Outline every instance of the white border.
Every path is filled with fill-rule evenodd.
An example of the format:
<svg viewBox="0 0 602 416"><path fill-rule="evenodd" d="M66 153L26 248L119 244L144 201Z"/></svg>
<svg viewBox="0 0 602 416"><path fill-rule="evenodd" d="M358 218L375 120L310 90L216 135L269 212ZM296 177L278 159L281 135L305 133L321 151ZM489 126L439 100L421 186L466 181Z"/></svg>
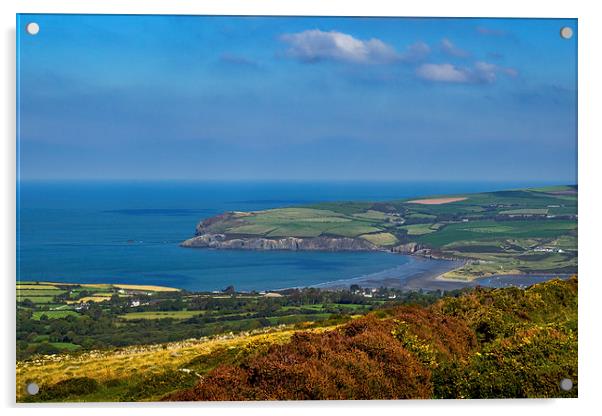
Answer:
<svg viewBox="0 0 602 416"><path fill-rule="evenodd" d="M2 374L2 403L10 412L57 415L106 414L107 410L116 414L138 413L157 415L172 411L191 413L227 414L244 412L245 415L326 413L365 414L373 408L378 412L387 413L465 415L471 414L506 415L510 412L530 412L550 414L590 414L595 408L601 373L599 348L602 340L599 316L602 303L602 276L597 259L600 243L602 209L599 182L602 132L600 128L601 109L599 105L601 95L600 78L602 71L599 40L602 36L602 17L595 7L595 2L502 0L496 2L467 0L425 0L418 2L373 0L360 2L349 0L92 0L78 2L73 0L4 0L0 2L2 26L2 98L0 102L3 134L0 168L2 172L1 237L0 262L2 266L4 331L1 356ZM384 402L337 402L194 404L181 404L176 407L152 404L118 405L90 404L84 409L77 405L14 407L14 340L15 212L15 71L14 67L15 17L16 12L27 13L207 14L393 16L498 17L574 17L579 18L579 213L580 326L579 400L438 401Z"/></svg>

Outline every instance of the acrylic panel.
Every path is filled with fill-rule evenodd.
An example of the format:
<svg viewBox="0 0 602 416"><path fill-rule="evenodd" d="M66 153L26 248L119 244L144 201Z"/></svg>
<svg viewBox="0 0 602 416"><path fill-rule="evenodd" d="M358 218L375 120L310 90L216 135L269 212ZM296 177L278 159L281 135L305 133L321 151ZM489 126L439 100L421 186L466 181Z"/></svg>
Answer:
<svg viewBox="0 0 602 416"><path fill-rule="evenodd" d="M16 375L18 402L81 402L428 399L577 397L577 19L403 18L24 14L17 16L17 183Z"/></svg>

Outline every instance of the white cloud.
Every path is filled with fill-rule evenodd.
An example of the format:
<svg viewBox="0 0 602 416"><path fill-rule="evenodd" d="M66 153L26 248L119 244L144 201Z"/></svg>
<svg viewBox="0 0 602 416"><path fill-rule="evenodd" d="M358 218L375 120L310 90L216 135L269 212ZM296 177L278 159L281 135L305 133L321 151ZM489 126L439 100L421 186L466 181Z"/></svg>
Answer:
<svg viewBox="0 0 602 416"><path fill-rule="evenodd" d="M477 81L488 83L494 83L497 77L496 74L499 68L494 64L489 63L480 61L474 64L474 70L473 74L476 82Z"/></svg>
<svg viewBox="0 0 602 416"><path fill-rule="evenodd" d="M479 61L474 64L472 68L458 67L448 63L438 64L423 64L416 69L416 75L420 78L425 80L434 82L457 83L481 83L489 84L494 83L497 79L497 74L502 73L509 76L514 77L518 75L517 69L501 67L487 62Z"/></svg>
<svg viewBox="0 0 602 416"><path fill-rule="evenodd" d="M348 34L335 31L326 32L316 29L295 33L282 35L281 40L289 45L288 55L305 62L314 62L328 60L367 64L380 64L403 60L418 59L428 54L430 50L426 44L416 44L409 47L406 53L400 54L391 46L376 38L365 40L358 39Z"/></svg>
<svg viewBox="0 0 602 416"><path fill-rule="evenodd" d="M440 44L440 48L443 53L456 57L463 58L470 56L469 52L458 47L452 42L447 38L443 38Z"/></svg>
<svg viewBox="0 0 602 416"><path fill-rule="evenodd" d="M497 75L498 73L502 73L508 76L513 77L518 76L518 71L514 68L507 67L503 67L487 62L479 61L474 64L474 73L477 78L477 81L492 83L496 81Z"/></svg>
<svg viewBox="0 0 602 416"><path fill-rule="evenodd" d="M425 80L437 82L460 83L464 83L469 82L470 78L468 71L464 69L458 68L453 65L448 63L442 64L423 64L416 69L417 76Z"/></svg>

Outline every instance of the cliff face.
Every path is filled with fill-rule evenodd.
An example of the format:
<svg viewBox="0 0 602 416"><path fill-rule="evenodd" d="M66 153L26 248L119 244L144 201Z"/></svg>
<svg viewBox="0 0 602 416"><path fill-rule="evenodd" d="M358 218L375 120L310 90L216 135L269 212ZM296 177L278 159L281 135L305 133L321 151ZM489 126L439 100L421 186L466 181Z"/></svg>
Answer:
<svg viewBox="0 0 602 416"><path fill-rule="evenodd" d="M403 244L394 247L390 250L393 252L405 254L412 254L416 253L423 248L418 243L412 242L409 243Z"/></svg>
<svg viewBox="0 0 602 416"><path fill-rule="evenodd" d="M272 239L257 237L231 238L223 234L211 234L207 233L196 236L181 243L181 247L202 248L231 249L264 250L292 250L325 251L370 251L378 249L375 245L365 240L345 237L322 237L300 238L294 237L276 238Z"/></svg>

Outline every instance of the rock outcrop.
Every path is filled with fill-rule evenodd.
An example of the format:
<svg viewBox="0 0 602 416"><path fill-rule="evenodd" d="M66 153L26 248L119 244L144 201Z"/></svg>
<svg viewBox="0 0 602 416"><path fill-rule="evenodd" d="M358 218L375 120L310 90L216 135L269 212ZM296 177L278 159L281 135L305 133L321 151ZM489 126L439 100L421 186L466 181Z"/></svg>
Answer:
<svg viewBox="0 0 602 416"><path fill-rule="evenodd" d="M422 249L421 245L415 242L409 242L411 243L402 244L394 247L390 250L393 252L405 254L413 254Z"/></svg>

